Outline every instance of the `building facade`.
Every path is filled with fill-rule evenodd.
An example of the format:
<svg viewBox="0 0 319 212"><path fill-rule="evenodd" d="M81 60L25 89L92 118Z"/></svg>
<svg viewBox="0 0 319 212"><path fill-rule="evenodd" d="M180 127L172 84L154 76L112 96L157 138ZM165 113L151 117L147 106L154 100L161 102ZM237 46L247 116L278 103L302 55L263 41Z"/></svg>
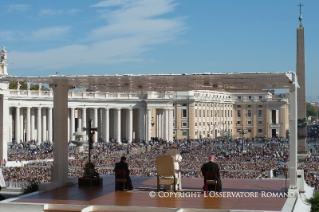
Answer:
<svg viewBox="0 0 319 212"><path fill-rule="evenodd" d="M244 137L286 137L289 126L288 118L288 96L278 97L268 91L244 92L204 91L140 92L115 93L91 91L79 91L71 89L68 95L68 140L74 140L74 133L87 125L88 121L92 119L92 126L98 128L98 132L94 136L95 141L102 140L109 141L114 140L119 142L126 141L131 142L135 140L148 140L155 138L171 141L175 139L187 139ZM20 142L33 140L42 141L54 141L53 134L53 89L42 90L39 84L39 90L30 90L30 83L25 90L20 89L19 82L16 89L9 89L9 82L2 82L0 86L2 124L7 126L2 134L3 143L14 141ZM1 75L7 75L6 52L3 47L1 54Z"/></svg>

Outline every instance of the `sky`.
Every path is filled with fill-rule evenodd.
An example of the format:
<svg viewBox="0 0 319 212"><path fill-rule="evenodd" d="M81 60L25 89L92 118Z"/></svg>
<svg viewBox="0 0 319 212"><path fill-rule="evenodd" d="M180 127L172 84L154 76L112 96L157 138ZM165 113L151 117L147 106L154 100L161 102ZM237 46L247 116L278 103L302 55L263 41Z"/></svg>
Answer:
<svg viewBox="0 0 319 212"><path fill-rule="evenodd" d="M19 0L2 1L0 17L1 22L0 35L0 44L6 48L8 56L8 71L10 75L21 76L42 76L55 75L57 71L61 75L147 74L194 73L267 72L283 72L296 70L296 29L299 24L299 1L293 0L107 0L103 1L71 0L35 0L29 1ZM319 23L319 1L309 0L304 0L302 10L302 24L305 29L306 69L306 95L308 101L314 100L319 101L319 86L317 82L319 63Z"/></svg>

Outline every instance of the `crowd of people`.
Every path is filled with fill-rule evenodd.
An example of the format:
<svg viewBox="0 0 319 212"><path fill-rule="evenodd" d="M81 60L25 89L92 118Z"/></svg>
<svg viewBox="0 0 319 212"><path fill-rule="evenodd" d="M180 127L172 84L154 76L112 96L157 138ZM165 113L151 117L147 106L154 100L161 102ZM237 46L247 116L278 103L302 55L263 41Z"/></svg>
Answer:
<svg viewBox="0 0 319 212"><path fill-rule="evenodd" d="M177 145L177 149L181 154L183 160L179 163L182 177L193 178L198 178L203 177L200 168L206 162L209 155L215 155L215 163L220 167L220 175L222 179L255 179L259 177L269 177L269 171L274 170L279 171L284 169L284 166L289 164L289 143L287 139L273 138L268 139L245 139L243 143L241 139L224 139L215 140L209 139L187 140L180 140L173 143ZM94 148L91 153L91 160L97 169L99 175L112 175L115 164L121 156L125 155L131 171L131 175L152 177L156 176L156 157L165 154L170 148L171 143L159 140L152 140L152 141L125 145L114 142L99 142ZM30 162L23 167L8 167L3 169L3 174L6 181L33 181L46 182L50 181L50 169L53 163L46 160L53 158L53 144L49 142L37 143L33 141L29 143L15 144L10 145L11 151L8 156L8 161L16 161L29 160ZM309 186L315 186L318 190L319 178L319 170L318 166L319 158L314 154L307 158L307 162L298 164L298 169L305 169L305 179ZM79 177L83 176L83 165L88 162L88 152L77 153L76 148L70 146L69 151L69 175ZM307 143L311 144L313 153L317 153L316 145L319 145L319 138L310 136ZM262 170L267 170L265 175ZM316 135L312 129L311 133Z"/></svg>

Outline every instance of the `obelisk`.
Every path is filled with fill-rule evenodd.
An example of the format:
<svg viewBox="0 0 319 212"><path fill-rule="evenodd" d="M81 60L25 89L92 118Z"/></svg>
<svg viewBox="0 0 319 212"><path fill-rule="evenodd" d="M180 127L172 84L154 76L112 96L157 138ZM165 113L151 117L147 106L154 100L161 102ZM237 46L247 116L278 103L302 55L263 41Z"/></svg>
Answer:
<svg viewBox="0 0 319 212"><path fill-rule="evenodd" d="M302 25L302 18L301 5L302 7L301 2L299 6L300 8L300 12L299 19L300 23L297 29L297 41L296 64L296 72L298 79L298 83L300 87L297 91L297 101L298 115L297 113L298 119L298 161L300 162L304 161L307 155L307 148L306 141L307 133L307 129L305 120L306 116L306 100L305 77L305 56L304 33L304 28Z"/></svg>

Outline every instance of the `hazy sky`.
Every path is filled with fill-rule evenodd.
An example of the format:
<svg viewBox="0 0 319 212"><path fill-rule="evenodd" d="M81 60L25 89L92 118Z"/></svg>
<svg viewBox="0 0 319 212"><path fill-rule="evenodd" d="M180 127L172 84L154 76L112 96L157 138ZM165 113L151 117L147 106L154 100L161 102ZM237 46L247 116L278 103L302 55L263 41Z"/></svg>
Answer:
<svg viewBox="0 0 319 212"><path fill-rule="evenodd" d="M0 38L1 45L6 47L8 54L8 71L10 75L25 76L41 76L54 75L57 71L62 75L80 75L170 73L236 72L276 72L295 71L296 63L296 29L299 24L299 1L289 0L116 0L98 1L76 0L40 0L24 1L11 0L2 2ZM306 51L306 66L307 100L319 100L318 87L317 81L319 64L319 1L307 0L302 2L303 25L305 29Z"/></svg>

